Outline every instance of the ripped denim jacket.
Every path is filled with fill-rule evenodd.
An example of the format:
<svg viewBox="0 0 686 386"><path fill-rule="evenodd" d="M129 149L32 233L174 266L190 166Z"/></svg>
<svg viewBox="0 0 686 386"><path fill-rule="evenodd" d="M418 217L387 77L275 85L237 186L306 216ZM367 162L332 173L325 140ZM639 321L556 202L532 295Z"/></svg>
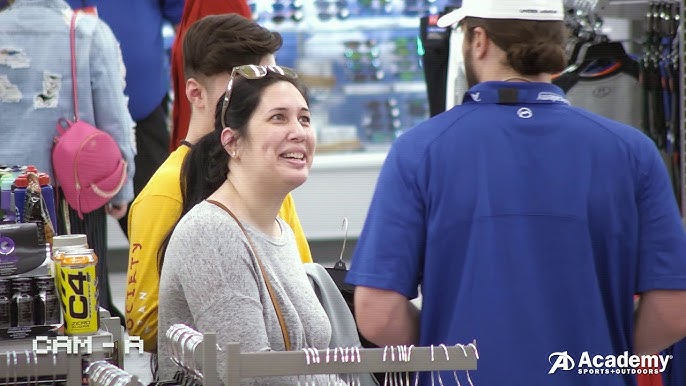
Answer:
<svg viewBox="0 0 686 386"><path fill-rule="evenodd" d="M0 155L0 164L19 165L35 165L39 170L47 172L52 176L51 151L58 118L73 119L72 83L69 26L72 11L63 0L16 0L14 4L0 13L0 141L2 148ZM124 69L118 43L109 27L95 16L79 14L76 25L76 47L79 112L80 118L109 133L116 141L128 165L128 180L111 202L130 202L133 198L134 156L136 152L134 130L135 123L130 116L124 91Z"/></svg>

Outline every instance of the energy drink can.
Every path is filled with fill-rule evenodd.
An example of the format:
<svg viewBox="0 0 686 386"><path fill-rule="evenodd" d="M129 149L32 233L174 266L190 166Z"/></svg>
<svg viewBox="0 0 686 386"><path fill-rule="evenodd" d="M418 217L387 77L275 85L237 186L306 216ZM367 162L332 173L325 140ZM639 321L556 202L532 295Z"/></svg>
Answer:
<svg viewBox="0 0 686 386"><path fill-rule="evenodd" d="M63 253L67 251L83 250L88 249L87 236L83 234L70 234L66 235L58 235L53 237L52 253L49 268L49 274L55 277L55 285L59 294L62 294L60 282L60 264L63 257Z"/></svg>
<svg viewBox="0 0 686 386"><path fill-rule="evenodd" d="M96 269L97 257L92 249L77 250L71 250L60 252L58 274L59 290L63 311L65 331L66 335L88 335L97 333L99 326L99 312Z"/></svg>
<svg viewBox="0 0 686 386"><path fill-rule="evenodd" d="M87 249L88 245L87 240L87 236L83 234L70 234L66 235L58 235L53 237L53 246L52 244L53 251L64 250L70 248L80 248Z"/></svg>
<svg viewBox="0 0 686 386"><path fill-rule="evenodd" d="M53 275L54 279L55 287L57 291L58 298L62 307L62 313L66 312L65 311L64 305L61 300L63 298L64 292L62 288L60 280L61 276L61 262L64 256L64 252L60 251L56 251L58 252L53 252L51 264L51 270L50 274Z"/></svg>
<svg viewBox="0 0 686 386"><path fill-rule="evenodd" d="M52 253L51 257L52 257L50 264L50 275L53 275L58 281L57 269L58 259L60 259L60 252L71 250L78 250L89 249L87 241L87 236L83 234L70 234L66 235L58 235L53 237Z"/></svg>

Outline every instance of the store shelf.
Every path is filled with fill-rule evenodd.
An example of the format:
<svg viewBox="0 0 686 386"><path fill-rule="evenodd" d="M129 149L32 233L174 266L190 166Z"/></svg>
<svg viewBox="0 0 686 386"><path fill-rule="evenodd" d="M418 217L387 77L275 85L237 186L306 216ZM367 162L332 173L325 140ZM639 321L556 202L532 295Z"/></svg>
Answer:
<svg viewBox="0 0 686 386"><path fill-rule="evenodd" d="M370 95L374 95L387 94L392 91L392 85L389 83L364 83L354 84L355 83L344 85L342 88L345 95L349 96Z"/></svg>
<svg viewBox="0 0 686 386"><path fill-rule="evenodd" d="M650 0L598 0L595 9L604 17L610 17L634 20L644 20L648 11L648 7L651 2ZM675 4L682 0L673 0Z"/></svg>
<svg viewBox="0 0 686 386"><path fill-rule="evenodd" d="M426 83L423 81L411 81L409 82L396 82L392 83L392 93L426 93Z"/></svg>
<svg viewBox="0 0 686 386"><path fill-rule="evenodd" d="M618 18L628 20L645 20L648 7L651 2L650 0L565 0L565 6L576 9L585 10L591 10L604 18ZM672 0L676 3L681 0Z"/></svg>
<svg viewBox="0 0 686 386"><path fill-rule="evenodd" d="M344 20L334 19L326 21L319 20L315 18L307 19L297 23L289 20L281 23L275 23L271 21L260 22L263 26L271 30L279 31L281 33L314 33L339 33L342 31L355 31L364 30L371 31L375 30L402 29L406 29L419 28L419 17L414 17L396 16L392 17L386 16L370 16L368 17L352 17Z"/></svg>
<svg viewBox="0 0 686 386"><path fill-rule="evenodd" d="M645 19L649 2L644 0L628 0L608 1L607 0L598 2L600 3L597 9L600 9L600 14L604 17L613 17L634 20L641 20Z"/></svg>
<svg viewBox="0 0 686 386"><path fill-rule="evenodd" d="M406 81L408 82L399 81L397 82L391 82L348 84L343 87L344 94L349 96L374 95L397 93L422 93L426 92L426 86L424 81Z"/></svg>

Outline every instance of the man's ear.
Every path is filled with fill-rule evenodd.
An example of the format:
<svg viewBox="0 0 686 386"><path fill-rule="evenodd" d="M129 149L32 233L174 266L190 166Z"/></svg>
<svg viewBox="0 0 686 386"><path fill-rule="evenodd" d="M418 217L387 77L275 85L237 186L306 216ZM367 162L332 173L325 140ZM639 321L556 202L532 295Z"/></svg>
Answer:
<svg viewBox="0 0 686 386"><path fill-rule="evenodd" d="M490 41L486 32L484 28L480 27L475 27L472 32L473 38L471 44L472 54L474 58L481 59L485 57L488 52Z"/></svg>
<svg viewBox="0 0 686 386"><path fill-rule="evenodd" d="M205 88L197 79L193 78L189 78L186 82L186 96L191 105L197 108L205 108L206 102L207 92Z"/></svg>

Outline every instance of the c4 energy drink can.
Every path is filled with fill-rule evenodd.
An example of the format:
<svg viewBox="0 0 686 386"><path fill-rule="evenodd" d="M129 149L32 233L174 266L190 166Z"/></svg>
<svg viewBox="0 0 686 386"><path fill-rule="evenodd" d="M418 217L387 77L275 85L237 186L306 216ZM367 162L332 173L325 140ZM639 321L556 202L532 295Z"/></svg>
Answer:
<svg viewBox="0 0 686 386"><path fill-rule="evenodd" d="M86 335L98 333L99 325L99 313L96 270L97 256L91 248L77 251L72 250L61 252L57 272L59 276L58 282L60 287L59 291L63 310L65 333L69 335Z"/></svg>
<svg viewBox="0 0 686 386"><path fill-rule="evenodd" d="M67 235L58 235L53 237L53 243L52 247L53 249L51 257L52 257L50 267L50 275L54 276L57 290L59 295L63 294L60 283L60 265L65 251L73 250L71 251L88 249L87 236L83 234L71 234Z"/></svg>

